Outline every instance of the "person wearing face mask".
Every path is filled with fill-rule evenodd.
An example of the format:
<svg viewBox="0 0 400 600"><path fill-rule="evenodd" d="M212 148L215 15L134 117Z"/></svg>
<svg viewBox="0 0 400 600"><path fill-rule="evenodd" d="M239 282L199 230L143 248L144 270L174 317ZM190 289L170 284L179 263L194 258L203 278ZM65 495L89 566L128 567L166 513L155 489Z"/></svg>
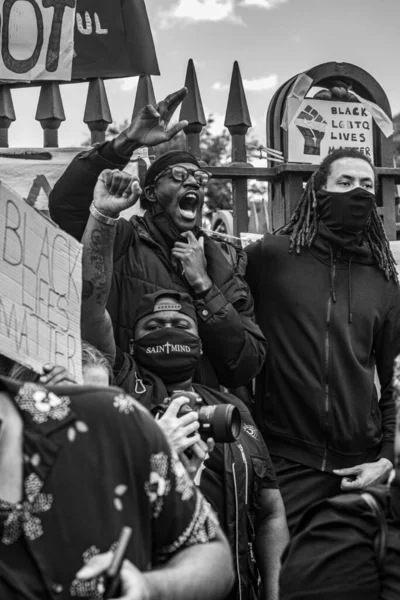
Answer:
<svg viewBox="0 0 400 600"><path fill-rule="evenodd" d="M269 342L269 356L256 385L256 423L265 436L275 466L287 513L289 529L293 529L304 511L311 503L344 491L357 491L386 480L393 466L393 445L395 425L395 412L391 386L393 359L400 350L400 294L395 264L376 204L374 168L367 157L354 149L336 150L324 159L309 181L289 222L274 235L266 234L262 240L246 248L248 262L246 278L254 297L257 321ZM374 382L376 370L380 381L380 400Z"/></svg>
<svg viewBox="0 0 400 600"><path fill-rule="evenodd" d="M393 385L397 416L395 443L395 467L390 478L390 486L382 485L366 489L367 494L351 494L341 495L317 503L304 514L284 555L280 581L280 600L313 600L319 598L326 600L398 600L400 594L400 356L395 361Z"/></svg>
<svg viewBox="0 0 400 600"><path fill-rule="evenodd" d="M236 574L236 585L229 599L255 600L258 596L259 575L262 581L262 599L278 600L278 580L281 554L288 540L288 534L283 503L267 448L245 405L236 396L193 382L193 375L201 358L202 348L195 305L188 294L175 290L161 289L143 295L132 309L132 334L129 352L123 352L115 343L112 325L106 306L112 278L114 238L118 228L91 213L83 237L83 278L87 290L82 303L82 336L109 357L114 369L115 383L155 414L175 392L183 393L173 399L158 422L175 451L186 461L182 453L190 448L200 458L204 458L204 441L200 439L198 413L192 410L181 415L180 410L187 401L186 392L194 392L204 407L232 404L240 411L243 426L239 435L233 443L216 443L196 477L200 488L217 513L232 548ZM140 191L138 184L126 174L113 172L108 186L109 194L119 191L120 197L102 198L102 213L110 205L133 204ZM95 201L101 188L106 176L103 172L96 187Z"/></svg>
<svg viewBox="0 0 400 600"><path fill-rule="evenodd" d="M155 107L149 105L140 111L127 129L114 139L76 157L56 184L50 195L49 206L51 217L59 226L79 240L83 235L90 211L103 216L103 220L116 224L113 278L108 304L108 311L112 320L116 344L124 352L129 352L129 344L132 337L133 308L137 305L142 295L163 288L188 293L194 300L203 347L203 354L194 376L195 380L208 386L234 388L247 385L261 369L266 355L266 341L255 321L253 301L247 285L243 279L246 257L242 249L202 233L199 228L206 186L210 176L193 155L184 151L173 151L162 154L149 168L144 182L141 202L146 211L143 217L134 216L128 221L117 218L126 205L109 204L107 210L100 193L94 192L98 177L104 170L124 169L135 149L144 146L156 146L169 140L188 125L186 120L170 126L171 116L187 94L187 88L183 89L169 96ZM112 181L108 170L107 181Z"/></svg>

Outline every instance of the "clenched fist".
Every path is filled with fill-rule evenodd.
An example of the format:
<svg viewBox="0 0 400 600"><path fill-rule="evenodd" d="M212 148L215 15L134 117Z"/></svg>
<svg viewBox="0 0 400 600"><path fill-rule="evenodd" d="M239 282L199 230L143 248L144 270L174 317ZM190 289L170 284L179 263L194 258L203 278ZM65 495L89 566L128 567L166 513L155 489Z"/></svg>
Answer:
<svg viewBox="0 0 400 600"><path fill-rule="evenodd" d="M99 212L105 215L116 219L122 211L133 206L140 197L142 191L137 177L133 177L127 173L116 169L115 170L105 169L99 176L94 192L93 201L94 205Z"/></svg>

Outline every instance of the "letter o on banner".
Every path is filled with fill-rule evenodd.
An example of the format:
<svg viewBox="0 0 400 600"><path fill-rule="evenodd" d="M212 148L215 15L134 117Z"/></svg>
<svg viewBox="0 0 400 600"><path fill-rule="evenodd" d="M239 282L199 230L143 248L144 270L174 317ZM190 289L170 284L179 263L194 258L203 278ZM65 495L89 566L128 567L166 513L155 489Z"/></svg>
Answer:
<svg viewBox="0 0 400 600"><path fill-rule="evenodd" d="M33 53L31 57L27 59L16 59L10 54L9 47L9 27L11 11L14 5L18 0L5 0L3 7L3 25L1 50L4 63L7 68L12 71L19 74L26 73L35 66L39 58L43 43L43 30L44 30L42 14L35 0L24 0L31 4L35 13L38 33L36 45Z"/></svg>

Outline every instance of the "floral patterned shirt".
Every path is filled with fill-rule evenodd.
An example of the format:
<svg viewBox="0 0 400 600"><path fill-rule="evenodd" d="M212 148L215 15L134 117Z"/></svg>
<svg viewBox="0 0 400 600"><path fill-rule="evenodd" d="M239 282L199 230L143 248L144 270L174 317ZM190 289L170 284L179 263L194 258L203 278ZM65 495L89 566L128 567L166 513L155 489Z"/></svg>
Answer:
<svg viewBox="0 0 400 600"><path fill-rule="evenodd" d="M21 415L24 426L23 456L24 464L23 499L17 504L0 500L0 600L49 600L77 598L101 599L103 588L101 578L84 583L75 579L75 573L93 556L113 549L123 526L130 526L134 531L125 557L143 571L163 562L180 549L214 539L218 528L217 520L200 493L196 490L182 465L171 452L162 432L149 413L137 402L116 388L103 389L73 386L57 388L57 393L40 385L29 383L21 384L0 376L0 389L9 393Z"/></svg>

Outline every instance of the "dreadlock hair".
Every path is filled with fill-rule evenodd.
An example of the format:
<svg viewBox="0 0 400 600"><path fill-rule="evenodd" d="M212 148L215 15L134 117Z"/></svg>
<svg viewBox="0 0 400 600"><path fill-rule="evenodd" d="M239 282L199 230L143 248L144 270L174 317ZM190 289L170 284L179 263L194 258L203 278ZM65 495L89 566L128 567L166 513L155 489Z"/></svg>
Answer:
<svg viewBox="0 0 400 600"><path fill-rule="evenodd" d="M325 186L333 163L342 158L348 158L361 159L368 163L375 172L374 166L368 157L355 149L339 149L326 156L307 183L299 202L288 223L278 230L276 234L290 236L289 250L290 254L294 249L298 255L303 248L310 248L317 233L319 220L316 193ZM387 280L391 278L398 282L396 265L382 221L374 204L371 215L363 231L363 237L369 245L372 255L378 266L384 273Z"/></svg>

